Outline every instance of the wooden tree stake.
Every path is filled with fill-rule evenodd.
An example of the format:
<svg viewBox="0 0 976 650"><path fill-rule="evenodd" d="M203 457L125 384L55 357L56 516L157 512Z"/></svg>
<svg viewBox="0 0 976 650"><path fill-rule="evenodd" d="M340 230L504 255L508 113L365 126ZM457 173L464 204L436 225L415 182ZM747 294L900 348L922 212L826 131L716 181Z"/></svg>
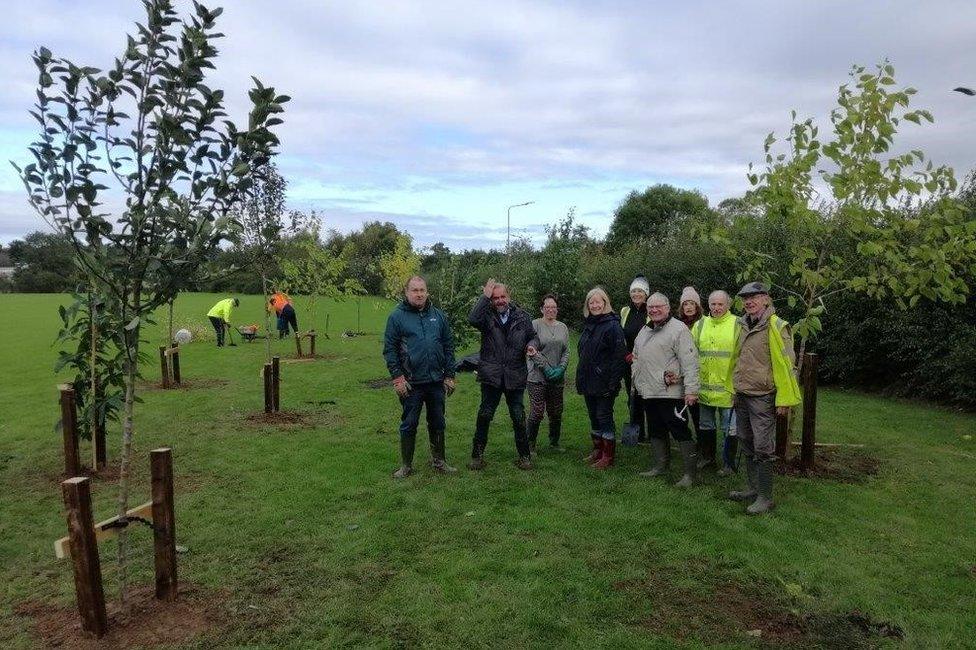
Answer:
<svg viewBox="0 0 976 650"><path fill-rule="evenodd" d="M175 600L178 592L177 581L173 469L171 448L161 448L150 451L152 510L154 537L155 594L157 599L167 601Z"/></svg>
<svg viewBox="0 0 976 650"><path fill-rule="evenodd" d="M801 469L808 470L813 468L815 461L816 423L817 379L817 369L819 361L818 355L811 353L807 353L804 360L802 376L803 392L803 420L801 454Z"/></svg>
<svg viewBox="0 0 976 650"><path fill-rule="evenodd" d="M300 333L296 332L295 335L295 340L297 356L300 359L303 355L301 343L301 337Z"/></svg>
<svg viewBox="0 0 976 650"><path fill-rule="evenodd" d="M180 348L178 343L174 342L171 345L170 359L171 357L171 366L173 381L176 386L181 386Z"/></svg>
<svg viewBox="0 0 976 650"><path fill-rule="evenodd" d="M273 356L272 361L272 405L274 413L280 411L280 356Z"/></svg>
<svg viewBox="0 0 976 650"><path fill-rule="evenodd" d="M166 348L165 346L159 346L159 353L161 369L162 384L162 388L166 389L170 388L169 366L168 363Z"/></svg>
<svg viewBox="0 0 976 650"><path fill-rule="evenodd" d="M60 386L60 401L65 470L66 476L73 477L81 474L77 425L77 412L75 390L69 385L65 384Z"/></svg>
<svg viewBox="0 0 976 650"><path fill-rule="evenodd" d="M783 461L787 460L789 441L789 424L790 416L776 414L776 434L775 455Z"/></svg>
<svg viewBox="0 0 976 650"><path fill-rule="evenodd" d="M264 409L265 413L269 413L273 412L273 401L272 378L272 367L270 363L266 363L263 367L264 397Z"/></svg>
<svg viewBox="0 0 976 650"><path fill-rule="evenodd" d="M310 357L314 358L316 354L316 333L314 329L309 332L310 346Z"/></svg>
<svg viewBox="0 0 976 650"><path fill-rule="evenodd" d="M77 603L83 630L92 634L99 638L105 635L107 628L105 602L97 543L95 537L90 491L90 479L86 477L73 477L62 482L62 493L66 510Z"/></svg>

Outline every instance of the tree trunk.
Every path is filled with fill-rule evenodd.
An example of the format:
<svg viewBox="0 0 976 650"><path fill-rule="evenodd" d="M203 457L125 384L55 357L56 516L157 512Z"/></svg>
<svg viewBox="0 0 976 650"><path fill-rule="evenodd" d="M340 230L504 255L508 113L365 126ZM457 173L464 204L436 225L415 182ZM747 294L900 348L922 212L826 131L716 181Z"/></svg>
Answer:
<svg viewBox="0 0 976 650"><path fill-rule="evenodd" d="M137 324L132 330L125 332L124 337L126 345L125 400L122 432L123 436L119 476L118 515L123 518L128 509L129 495L129 475L134 427L135 385L138 373L138 348L141 324ZM118 537L117 556L120 586L120 600L124 603L127 596L127 528L120 528ZM140 295L136 294L133 313L139 314Z"/></svg>
<svg viewBox="0 0 976 650"><path fill-rule="evenodd" d="M261 274L262 284L262 288L264 296L264 302L263 307L265 314L266 333L265 337L266 343L266 363L271 363L272 352L271 347L271 322L269 306L270 298L266 273L263 270Z"/></svg>
<svg viewBox="0 0 976 650"><path fill-rule="evenodd" d="M174 320L174 305L176 297L175 296L169 301L168 308L168 333L169 337L168 341L167 346L174 342L173 322Z"/></svg>
<svg viewBox="0 0 976 650"><path fill-rule="evenodd" d="M98 339L96 324L94 291L90 289L88 295L90 327L90 359L89 388L88 392L90 413L90 432L93 449L97 449L98 414L97 403L97 396L98 387L96 367L97 359L96 351ZM97 453L93 453L92 469L98 471Z"/></svg>

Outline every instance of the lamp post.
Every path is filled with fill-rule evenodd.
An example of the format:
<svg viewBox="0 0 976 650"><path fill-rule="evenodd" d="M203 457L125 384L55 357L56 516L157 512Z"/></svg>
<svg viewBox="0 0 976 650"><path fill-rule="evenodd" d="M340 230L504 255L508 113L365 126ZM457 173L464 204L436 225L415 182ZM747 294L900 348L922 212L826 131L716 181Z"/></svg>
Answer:
<svg viewBox="0 0 976 650"><path fill-rule="evenodd" d="M507 255L510 257L511 252L510 245L510 219L511 211L513 208L526 206L534 203L534 201L528 201L528 202L512 205L508 207L507 212L507 227L506 250Z"/></svg>

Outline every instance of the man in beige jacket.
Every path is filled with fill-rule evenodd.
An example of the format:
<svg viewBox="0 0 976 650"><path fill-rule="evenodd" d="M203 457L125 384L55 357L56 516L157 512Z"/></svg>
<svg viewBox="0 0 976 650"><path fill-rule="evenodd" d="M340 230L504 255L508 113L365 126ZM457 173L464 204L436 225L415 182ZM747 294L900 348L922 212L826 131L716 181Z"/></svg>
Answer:
<svg viewBox="0 0 976 650"><path fill-rule="evenodd" d="M671 317L668 298L660 293L654 293L647 299L649 322L638 334L633 349L632 375L635 391L643 400L648 433L652 448L653 466L640 476L653 477L667 474L667 453L670 443L669 434L678 442L683 461L683 476L675 486L689 487L695 484L697 469L697 456L693 439L687 421L688 407L697 402L699 390L699 359L690 331L683 323Z"/></svg>

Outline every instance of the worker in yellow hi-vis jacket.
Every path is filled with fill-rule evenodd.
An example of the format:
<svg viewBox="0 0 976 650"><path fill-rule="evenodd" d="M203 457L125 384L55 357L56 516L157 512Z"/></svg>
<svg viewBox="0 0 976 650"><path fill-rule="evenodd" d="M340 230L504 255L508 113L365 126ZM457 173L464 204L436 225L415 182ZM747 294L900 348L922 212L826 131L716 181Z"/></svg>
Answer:
<svg viewBox="0 0 976 650"><path fill-rule="evenodd" d="M239 300L236 298L225 298L216 303L210 310L207 315L216 332L217 340L217 347L224 347L224 342L225 331L230 328L233 309L239 305Z"/></svg>

